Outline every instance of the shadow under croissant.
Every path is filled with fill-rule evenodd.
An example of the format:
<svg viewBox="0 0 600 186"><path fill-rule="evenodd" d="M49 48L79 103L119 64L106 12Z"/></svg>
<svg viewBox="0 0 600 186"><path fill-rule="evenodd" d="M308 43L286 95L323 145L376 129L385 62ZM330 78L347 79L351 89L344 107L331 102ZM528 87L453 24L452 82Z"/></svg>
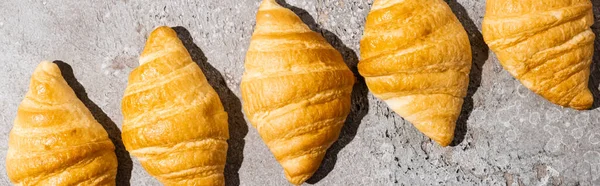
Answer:
<svg viewBox="0 0 600 186"><path fill-rule="evenodd" d="M479 30L477 26L469 16L465 8L454 0L446 1L465 29L469 37L472 53L472 67L469 76L470 80L467 95L464 99L464 101L461 113L457 121L457 125L455 131L455 137L449 146L457 146L463 142L468 130L467 122L470 115L474 108L473 96L477 90L481 86L482 72L482 68L489 56L489 49L483 38L482 34Z"/></svg>
<svg viewBox="0 0 600 186"><path fill-rule="evenodd" d="M597 109L600 105L600 70L598 62L600 61L600 16L595 16L594 19L594 23L596 23L592 26L592 30L596 36L594 46L594 56L592 60L591 68L591 72L590 79L588 83L588 87L592 92L594 98L594 102L592 108L593 109ZM600 15L600 0L592 0L594 15L599 15Z"/></svg>
<svg viewBox="0 0 600 186"><path fill-rule="evenodd" d="M308 12L300 8L292 6L281 0L276 0L280 5L291 10L301 18L303 22L309 26L313 31L321 33L324 37L334 48L340 52L345 62L357 78L357 81L353 88L351 99L352 104L350 113L347 117L338 139L327 151L325 157L318 170L314 173L312 177L306 181L307 183L314 184L326 177L335 167L338 153L355 138L360 124L365 115L368 113L369 106L368 99L368 90L363 77L360 76L358 72L357 65L359 61L355 52L349 48L333 33L325 29L319 28L319 26Z"/></svg>
<svg viewBox="0 0 600 186"><path fill-rule="evenodd" d="M120 129L117 126L100 107L90 100L83 86L78 81L74 75L72 67L68 64L62 61L54 61L61 71L62 75L70 87L72 88L76 95L90 111L95 119L100 123L107 132L109 137L115 146L115 151L118 161L118 165L116 179L116 185L121 186L129 186L130 184L131 173L133 165L131 158L122 141Z"/></svg>
<svg viewBox="0 0 600 186"><path fill-rule="evenodd" d="M207 78L209 83L216 91L223 105L225 110L228 114L229 134L227 157L225 169L225 175L226 185L240 185L239 173L238 172L243 161L243 151L245 143L244 137L248 134L248 127L243 115L241 103L238 97L228 88L225 80L219 71L206 61L207 59L201 49L195 44L188 30L183 27L178 26L173 28L184 45L192 57L193 61L197 63Z"/></svg>

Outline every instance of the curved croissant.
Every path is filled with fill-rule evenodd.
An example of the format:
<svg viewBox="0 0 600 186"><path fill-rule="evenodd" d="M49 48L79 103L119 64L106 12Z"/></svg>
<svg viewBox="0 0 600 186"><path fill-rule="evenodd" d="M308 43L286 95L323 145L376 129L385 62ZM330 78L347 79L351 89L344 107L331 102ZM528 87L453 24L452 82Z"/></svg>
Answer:
<svg viewBox="0 0 600 186"><path fill-rule="evenodd" d="M129 77L129 82L122 103L122 110L124 117L122 137L125 147L130 153L138 158L145 169L165 185L224 185L224 170L228 145L226 141L229 137L227 115L215 90L210 86L200 68L195 64L174 30L164 26L158 28L151 33L139 60L140 66L132 71Z"/></svg>
<svg viewBox="0 0 600 186"><path fill-rule="evenodd" d="M376 0L367 18L364 35L361 41L361 60L358 66L360 74L364 76L368 87L375 96L385 101L390 108L410 122L423 133L443 146L447 146L452 141L456 124L468 86L471 63L471 55L470 44L466 32L447 4L441 0Z"/></svg>
<svg viewBox="0 0 600 186"><path fill-rule="evenodd" d="M253 126L257 129L262 138L283 168L288 181L297 185L302 183L313 175L319 166L324 157L326 151L337 139L344 122L350 110L350 96L355 79L353 74L345 64L340 53L335 49L319 34L310 30L294 12L280 6L273 0L264 0L258 10L255 30L246 56L245 71L241 85L242 96L244 103L244 110Z"/></svg>
<svg viewBox="0 0 600 186"><path fill-rule="evenodd" d="M593 102L593 97L588 87L588 83L590 72L590 66L594 50L593 47L595 36L590 27L594 23L592 9L592 3L588 0L522 0L518 1L488 0L486 13L483 23L483 34L486 42L495 53L505 69L522 82L523 85L555 104L576 109L587 109L591 107Z"/></svg>
<svg viewBox="0 0 600 186"><path fill-rule="evenodd" d="M88 109L76 96L74 92L63 78L57 65L50 62L41 62L32 75L29 90L19 107L9 139L9 147L6 159L6 170L11 181L16 185L115 185L115 180L117 169L117 162L113 144L104 129L94 118Z"/></svg>

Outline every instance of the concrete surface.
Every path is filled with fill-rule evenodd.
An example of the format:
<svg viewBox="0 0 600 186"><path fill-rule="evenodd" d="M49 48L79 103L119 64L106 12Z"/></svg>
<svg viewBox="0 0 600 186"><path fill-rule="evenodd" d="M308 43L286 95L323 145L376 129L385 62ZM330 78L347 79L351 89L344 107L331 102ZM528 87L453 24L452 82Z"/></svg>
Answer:
<svg viewBox="0 0 600 186"><path fill-rule="evenodd" d="M10 184L3 166L8 136L18 105L28 88L29 77L40 60L61 60L65 75L80 97L109 132L118 149L120 165L118 179L119 185L161 185L139 166L138 162L123 150L119 129L121 125L120 103L129 72L137 66L137 58L148 34L154 27L161 25L177 26L189 49L219 93L230 115L231 145L226 173L229 185L287 185L282 170L256 132L244 119L241 109L239 85L243 71L244 54L249 43L259 0L207 0L185 1L157 0L150 1L132 0L80 1L0 0L0 126L1 164L0 185ZM529 91L502 69L494 55L485 47L479 30L485 7L485 0L449 0L450 5L468 31L473 47L475 65L471 74L472 81L453 147L441 148L425 137L368 92L363 81L356 85L353 100L355 104L340 139L329 152L320 170L309 182L321 185L600 185L600 110L576 111L555 106ZM364 21L373 0L288 0L289 5L314 29L320 30L344 55L349 65L355 70ZM591 85L598 94L600 70L595 66ZM600 0L594 0L596 15L600 15ZM600 30L600 23L593 27L597 34ZM595 61L598 63L600 51L596 50ZM600 49L597 39L596 49Z"/></svg>

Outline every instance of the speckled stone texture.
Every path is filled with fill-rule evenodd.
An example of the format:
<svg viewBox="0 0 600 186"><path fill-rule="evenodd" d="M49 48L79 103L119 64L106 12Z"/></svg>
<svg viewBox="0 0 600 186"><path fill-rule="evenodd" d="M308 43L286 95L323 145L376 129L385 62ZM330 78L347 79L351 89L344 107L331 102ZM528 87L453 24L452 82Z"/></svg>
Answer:
<svg viewBox="0 0 600 186"><path fill-rule="evenodd" d="M121 122L120 103L127 81L128 73L137 66L137 58L150 31L158 25L178 26L176 30L221 97L230 118L231 139L226 174L228 185L287 185L282 170L256 132L245 119L241 109L239 85L243 71L244 57L252 32L259 0L210 0L180 1L162 0L78 1L0 0L0 124L1 166L0 185L9 185L4 166L8 135L19 104L28 88L30 75L41 60L59 60L65 77L99 122L104 125L118 149L119 166L118 185L161 185L142 169L137 160L125 152L120 137ZM369 93L361 78L355 86L353 96L353 109L339 139L329 151L319 171L308 182L317 185L576 185L600 185L600 109L581 111L565 109L547 102L524 87L504 70L483 42L479 27L485 12L485 0L446 0L467 30L473 47L474 62L471 84L452 147L442 148L427 138ZM288 0L285 5L301 16L313 29L322 33L344 56L348 65L356 72L360 40L365 19L373 0ZM594 64L591 85L599 101L600 68ZM595 14L600 16L600 0L593 0ZM600 44L597 38L595 64L600 60ZM600 21L596 18L595 33L600 32Z"/></svg>

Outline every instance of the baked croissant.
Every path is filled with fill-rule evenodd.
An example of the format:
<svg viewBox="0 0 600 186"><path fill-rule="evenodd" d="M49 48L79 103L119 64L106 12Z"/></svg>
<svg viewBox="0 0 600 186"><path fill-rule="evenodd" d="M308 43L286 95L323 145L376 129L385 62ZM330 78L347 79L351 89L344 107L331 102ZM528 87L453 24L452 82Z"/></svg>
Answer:
<svg viewBox="0 0 600 186"><path fill-rule="evenodd" d="M391 109L413 124L416 128L441 145L446 147L452 141L457 120L467 91L472 58L469 39L466 32L449 7L443 0L375 0L370 13L367 18L363 37L361 41L361 60L358 66L360 74L364 76L367 86L375 96L385 101Z"/></svg>
<svg viewBox="0 0 600 186"><path fill-rule="evenodd" d="M139 60L140 66L133 70L129 77L129 82L122 103L122 110L124 117L122 137L126 149L134 156L138 158L144 168L153 176L166 185L224 185L224 170L228 145L226 141L229 137L227 115L217 94L208 82L198 65L193 62L191 57L173 29L163 26L156 29L151 33Z"/></svg>
<svg viewBox="0 0 600 186"><path fill-rule="evenodd" d="M115 185L115 179L117 171L117 160L112 143L103 127L96 121L88 109L76 96L74 92L63 78L60 70L56 64L49 62L41 62L32 75L29 89L18 109L14 125L10 133L8 153L6 157L6 170L11 181L16 185Z"/></svg>
<svg viewBox="0 0 600 186"><path fill-rule="evenodd" d="M355 79L354 75L345 64L340 53L335 49L319 34L310 30L295 13L279 5L273 0L264 0L260 6L257 14L256 25L246 57L245 64L245 72L242 79L241 88L244 110L250 122L258 131L260 135L284 170L286 177L290 183L299 185L309 178L318 169L327 149L336 141L346 118L350 111L351 101L351 93Z"/></svg>
<svg viewBox="0 0 600 186"><path fill-rule="evenodd" d="M590 27L594 22L591 0L521 0L517 1L495 0L488 0L486 14L483 23L483 36L490 49L495 52L500 62L508 72L521 81L523 85L555 104L580 110L591 108L593 101L593 97L588 87L591 61L594 51L593 47L595 36Z"/></svg>

